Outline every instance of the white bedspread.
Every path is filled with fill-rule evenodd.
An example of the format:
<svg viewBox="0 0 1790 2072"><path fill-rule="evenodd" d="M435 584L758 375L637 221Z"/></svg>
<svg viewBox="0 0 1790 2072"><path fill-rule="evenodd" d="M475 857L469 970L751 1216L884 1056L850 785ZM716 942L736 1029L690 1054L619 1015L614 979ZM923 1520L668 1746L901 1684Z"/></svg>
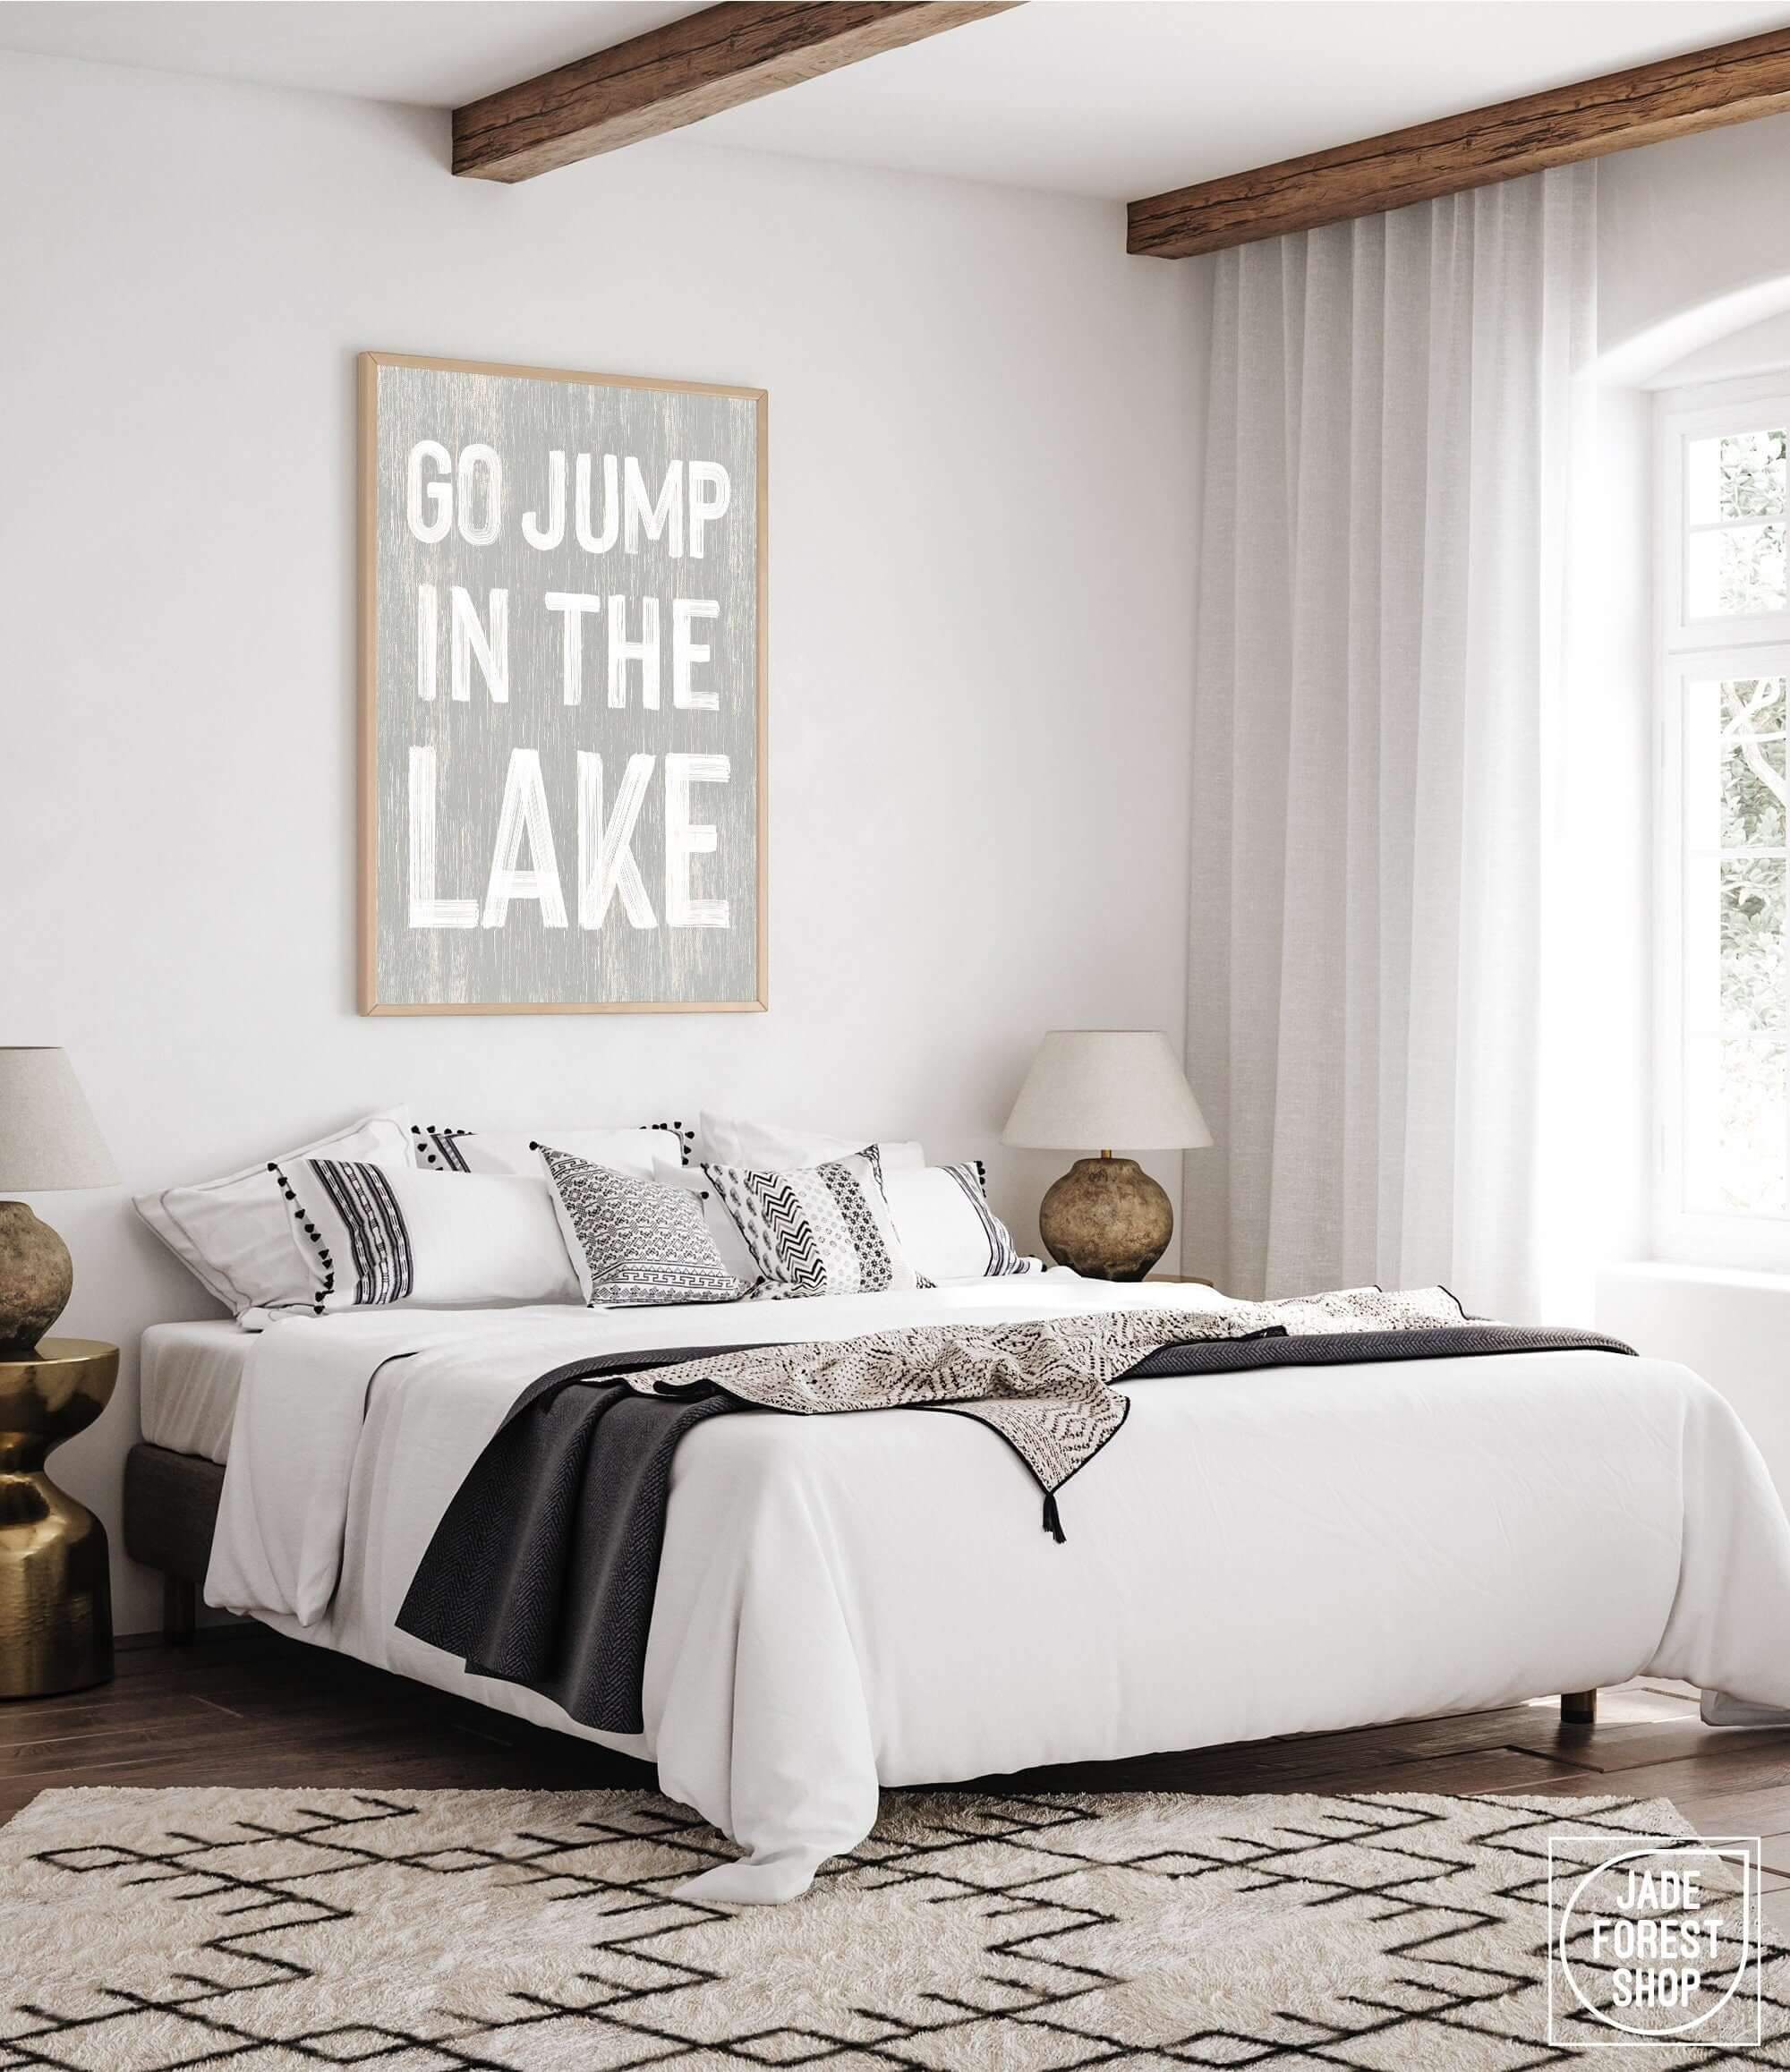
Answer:
<svg viewBox="0 0 1790 2072"><path fill-rule="evenodd" d="M1063 1546L1041 1531L1036 1485L1005 1444L973 1420L910 1410L802 1420L754 1412L706 1421L678 1448L646 1666L643 1735L593 1733L533 1693L479 1678L391 1625L419 1559L452 1494L519 1390L564 1360L634 1346L835 1336L947 1317L983 1322L1112 1306L1222 1303L1198 1287L1112 1287L1056 1275L925 1292L652 1311L393 1312L280 1322L256 1342L239 1396L207 1599L446 1689L656 1761L663 1786L743 1844L746 1860L695 1881L708 1897L775 1900L804 1890L821 1860L859 1841L874 1821L878 1785L964 1780L981 1774L1461 1710L1654 1672L1766 1704L1790 1705L1790 1529L1761 1461L1726 1402L1683 1367L1594 1352L1529 1354L1139 1381L1126 1430L1062 1492Z"/></svg>
<svg viewBox="0 0 1790 2072"><path fill-rule="evenodd" d="M153 1445L222 1463L226 1458L238 1388L254 1339L228 1317L157 1325L147 1327L142 1335L140 1363L140 1418L143 1439Z"/></svg>

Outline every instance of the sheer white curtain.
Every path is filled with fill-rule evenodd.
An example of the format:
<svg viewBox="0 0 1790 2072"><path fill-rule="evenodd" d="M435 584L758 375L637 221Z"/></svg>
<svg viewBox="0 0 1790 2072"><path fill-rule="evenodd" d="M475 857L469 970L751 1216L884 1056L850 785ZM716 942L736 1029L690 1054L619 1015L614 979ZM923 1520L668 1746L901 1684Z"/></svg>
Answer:
<svg viewBox="0 0 1790 2072"><path fill-rule="evenodd" d="M1573 1133L1573 1027L1583 1019L1564 931L1576 880L1568 791L1579 558L1595 339L1595 168L1571 168L1223 253L1216 263L1200 582L1188 1055L1189 1075L1218 1142L1186 1161L1186 1256L1237 1293L1447 1281L1475 1310L1513 1317L1547 1313L1567 1198L1550 1173Z"/></svg>

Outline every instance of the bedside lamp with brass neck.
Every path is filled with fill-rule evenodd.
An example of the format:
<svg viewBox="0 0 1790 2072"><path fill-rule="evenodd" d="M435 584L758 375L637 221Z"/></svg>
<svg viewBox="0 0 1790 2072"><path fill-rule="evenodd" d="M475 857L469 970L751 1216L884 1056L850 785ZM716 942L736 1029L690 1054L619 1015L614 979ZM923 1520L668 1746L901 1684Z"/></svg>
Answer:
<svg viewBox="0 0 1790 2072"><path fill-rule="evenodd" d="M1208 1147L1214 1140L1165 1034L1155 1030L1057 1030L1045 1035L1002 1133L1002 1142L1018 1147L1063 1149L1121 1147L1129 1151ZM1132 1158L1102 1148L1098 1156L1082 1156L1046 1193L1038 1214L1041 1240L1053 1260L1089 1277L1115 1281L1141 1281L1162 1257L1173 1235L1173 1211L1167 1194Z"/></svg>

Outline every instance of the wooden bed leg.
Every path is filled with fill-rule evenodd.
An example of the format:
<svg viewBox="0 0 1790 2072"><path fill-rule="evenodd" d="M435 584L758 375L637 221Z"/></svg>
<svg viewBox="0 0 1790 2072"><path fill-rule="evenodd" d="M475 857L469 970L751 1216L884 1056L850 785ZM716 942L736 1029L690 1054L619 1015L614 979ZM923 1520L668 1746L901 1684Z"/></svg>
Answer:
<svg viewBox="0 0 1790 2072"><path fill-rule="evenodd" d="M1591 1727L1596 1725L1598 1692L1594 1689L1563 1693L1560 1699L1560 1716L1563 1726Z"/></svg>
<svg viewBox="0 0 1790 2072"><path fill-rule="evenodd" d="M196 1628L197 1587L192 1582L165 1573L163 1591L163 1637L166 1644L182 1646L192 1643Z"/></svg>

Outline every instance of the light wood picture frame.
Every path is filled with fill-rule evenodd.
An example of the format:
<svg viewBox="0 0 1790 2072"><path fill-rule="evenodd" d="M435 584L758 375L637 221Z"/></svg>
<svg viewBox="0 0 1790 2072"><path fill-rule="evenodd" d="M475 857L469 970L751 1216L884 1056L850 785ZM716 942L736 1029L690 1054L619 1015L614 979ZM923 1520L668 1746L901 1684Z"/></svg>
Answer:
<svg viewBox="0 0 1790 2072"><path fill-rule="evenodd" d="M765 389L371 352L359 355L359 997L364 1015L763 1011L768 1005L768 831L767 393Z"/></svg>

